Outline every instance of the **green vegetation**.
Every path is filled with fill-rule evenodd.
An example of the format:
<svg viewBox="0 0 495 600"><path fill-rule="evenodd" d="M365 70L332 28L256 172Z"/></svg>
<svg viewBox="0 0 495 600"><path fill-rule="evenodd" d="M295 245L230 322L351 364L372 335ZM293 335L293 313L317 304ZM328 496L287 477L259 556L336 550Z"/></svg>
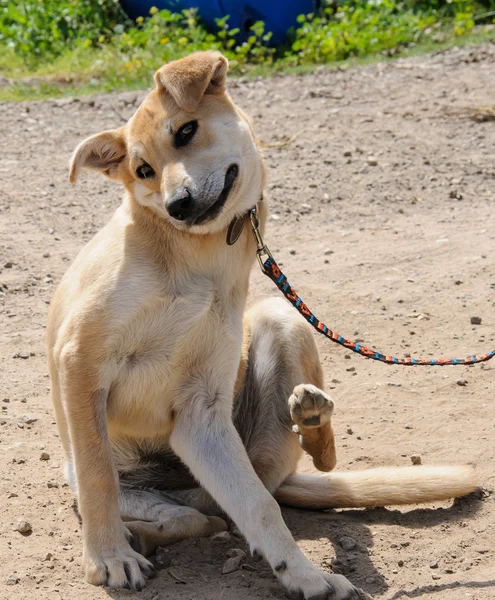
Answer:
<svg viewBox="0 0 495 600"><path fill-rule="evenodd" d="M433 46L442 47L473 39L495 39L493 27L473 33L475 24L495 22L495 0L367 0L331 0L319 15L301 15L298 28L290 34L289 41L282 47L275 49L267 46L270 36L261 22L255 24L247 41L241 44L236 41L237 30L229 29L225 20L219 20L217 32L208 31L200 22L194 9L178 14L165 10L152 9L151 14L131 23L115 0L0 0L0 71L9 83L0 87L0 99L12 100L129 88L147 87L151 81L151 73L165 62L178 58L196 50L216 48L229 58L233 73L265 73L272 70L306 69L319 64L366 57L385 57Z"/></svg>

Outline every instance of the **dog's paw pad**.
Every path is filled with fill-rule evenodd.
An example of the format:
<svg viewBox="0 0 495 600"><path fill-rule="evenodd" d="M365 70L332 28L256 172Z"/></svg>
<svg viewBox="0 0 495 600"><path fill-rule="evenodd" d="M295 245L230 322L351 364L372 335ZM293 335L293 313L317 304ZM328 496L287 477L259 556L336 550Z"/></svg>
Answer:
<svg viewBox="0 0 495 600"><path fill-rule="evenodd" d="M292 428L296 433L300 432L299 427L312 428L319 427L330 420L334 408L334 404L331 398L324 392L315 386L310 384L301 384L294 388L293 393L289 399L289 406L292 419L296 426Z"/></svg>

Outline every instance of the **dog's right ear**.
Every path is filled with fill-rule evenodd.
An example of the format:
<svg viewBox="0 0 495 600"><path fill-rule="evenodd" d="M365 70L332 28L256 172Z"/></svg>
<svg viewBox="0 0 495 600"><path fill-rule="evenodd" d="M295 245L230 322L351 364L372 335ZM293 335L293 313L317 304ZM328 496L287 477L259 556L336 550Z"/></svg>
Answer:
<svg viewBox="0 0 495 600"><path fill-rule="evenodd" d="M80 173L83 168L100 172L113 179L119 179L120 168L127 154L123 128L107 131L90 137L85 140L77 147L72 156L70 162L69 179L70 183L75 183Z"/></svg>

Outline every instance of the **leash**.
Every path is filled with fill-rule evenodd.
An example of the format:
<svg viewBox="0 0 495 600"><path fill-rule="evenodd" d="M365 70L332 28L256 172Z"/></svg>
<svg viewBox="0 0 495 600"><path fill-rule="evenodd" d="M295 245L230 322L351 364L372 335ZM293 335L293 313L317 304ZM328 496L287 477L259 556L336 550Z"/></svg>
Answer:
<svg viewBox="0 0 495 600"><path fill-rule="evenodd" d="M470 365L487 361L495 356L495 349L485 354L469 356L461 359L455 358L436 358L430 359L422 358L418 359L410 357L402 358L384 354L348 339L333 331L315 316L290 285L288 280L277 264L263 240L260 231L257 208L256 206L249 211L252 230L257 244L257 256L262 272L271 279L287 299L298 311L318 332L334 342L367 358L389 364L415 366Z"/></svg>

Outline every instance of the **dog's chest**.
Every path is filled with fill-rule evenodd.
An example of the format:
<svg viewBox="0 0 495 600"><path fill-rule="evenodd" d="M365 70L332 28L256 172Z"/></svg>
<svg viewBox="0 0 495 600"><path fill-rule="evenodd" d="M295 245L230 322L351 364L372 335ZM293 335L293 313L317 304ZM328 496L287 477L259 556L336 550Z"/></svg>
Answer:
<svg viewBox="0 0 495 600"><path fill-rule="evenodd" d="M116 353L118 365L118 374L109 394L108 415L110 428L133 436L140 435L153 436L159 432L161 436L172 427L173 420L172 415L178 404L199 393L216 393L218 385L233 386L239 362L242 339L242 317L243 303L234 302L232 293L226 294L206 278L194 277L182 282L180 292L166 295L150 295L142 300L123 325L116 336Z"/></svg>

